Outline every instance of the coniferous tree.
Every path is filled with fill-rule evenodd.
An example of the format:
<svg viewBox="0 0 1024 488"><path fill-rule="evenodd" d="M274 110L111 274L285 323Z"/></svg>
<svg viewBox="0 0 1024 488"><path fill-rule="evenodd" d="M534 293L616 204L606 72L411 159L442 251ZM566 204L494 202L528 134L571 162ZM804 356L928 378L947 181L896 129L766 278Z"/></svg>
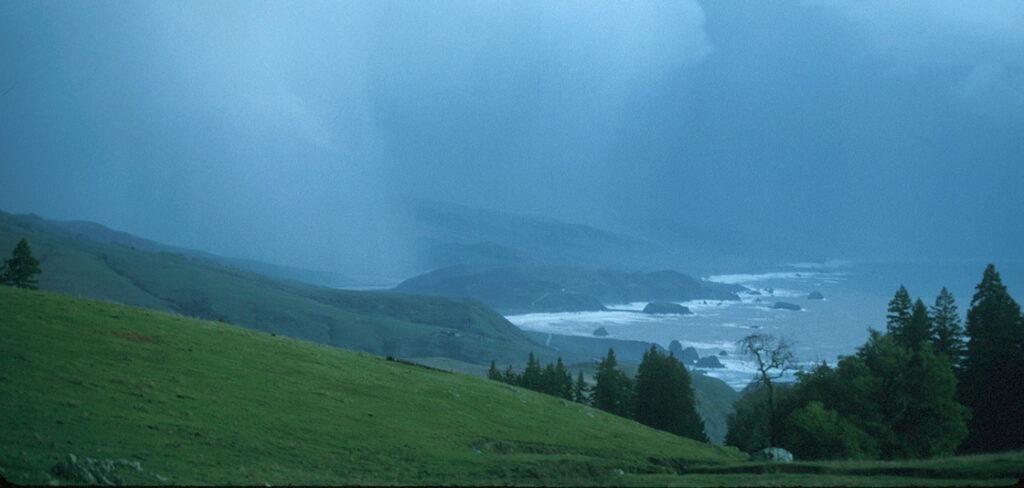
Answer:
<svg viewBox="0 0 1024 488"><path fill-rule="evenodd" d="M543 371L541 368L539 362L531 351L528 357L528 363L521 376L521 385L522 387L536 391L543 391Z"/></svg>
<svg viewBox="0 0 1024 488"><path fill-rule="evenodd" d="M499 381L503 381L502 375L499 371L496 366L495 361L492 360L488 371L487 378L492 380Z"/></svg>
<svg viewBox="0 0 1024 488"><path fill-rule="evenodd" d="M4 261L4 265L0 269L0 282L20 288L31 289L37 289L37 282L33 276L41 273L38 260L33 256L30 248L26 239L22 238L16 246L12 254L12 258Z"/></svg>
<svg viewBox="0 0 1024 488"><path fill-rule="evenodd" d="M511 365L508 365L505 370L502 374L502 381L511 385L522 386L522 381L521 376L516 373Z"/></svg>
<svg viewBox="0 0 1024 488"><path fill-rule="evenodd" d="M912 304L910 295L902 283L888 306L886 331L890 333L903 328L908 325L911 319L912 311Z"/></svg>
<svg viewBox="0 0 1024 488"><path fill-rule="evenodd" d="M928 347L914 350L902 346L890 335L872 331L868 342L858 350L855 360L863 362L867 370L860 370L853 380L870 386L862 394L871 399L873 404L867 412L849 412L853 416L860 416L860 424L878 440L881 455L885 458L916 458L952 454L966 435L966 409L955 401L957 383L946 357L934 355Z"/></svg>
<svg viewBox="0 0 1024 488"><path fill-rule="evenodd" d="M567 400L573 400L573 383L571 375L565 367L561 357L558 357L556 363L553 368L551 384L551 394Z"/></svg>
<svg viewBox="0 0 1024 488"><path fill-rule="evenodd" d="M964 330L962 326L953 295L944 287L943 287L936 299L931 311L933 325L932 348L938 354L943 354L949 359L954 371L960 371L966 346L964 339Z"/></svg>
<svg viewBox="0 0 1024 488"><path fill-rule="evenodd" d="M815 401L822 403L822 411L806 411L821 418L831 416L829 409L848 425L835 432L842 433L843 439L829 439L822 430L817 438L829 442L818 452L823 453L840 447L851 457L878 455L886 459L927 457L952 454L966 435L967 410L956 401L956 380L946 356L933 353L930 347L921 347L915 350L902 346L892 335L870 330L869 340L859 348L856 355L841 358L837 368L820 367L809 374L802 374L795 392L804 406ZM801 453L814 452L815 448L807 443L816 437L787 432L784 437L790 441L799 441ZM794 427L797 420L787 421L787 427Z"/></svg>
<svg viewBox="0 0 1024 488"><path fill-rule="evenodd" d="M583 404L588 404L589 400L589 388L586 383L582 371L579 370L576 381L573 387L573 401Z"/></svg>
<svg viewBox="0 0 1024 488"><path fill-rule="evenodd" d="M618 368L613 349L609 349L607 356L600 362L595 376L596 384L593 391L592 400L595 407L613 414L629 418L633 414L632 403L633 388L631 380Z"/></svg>
<svg viewBox="0 0 1024 488"><path fill-rule="evenodd" d="M933 334L932 330L931 319L923 300L917 299L911 308L909 319L902 326L894 327L889 331L898 344L912 350L919 350L924 344L929 343Z"/></svg>
<svg viewBox="0 0 1024 488"><path fill-rule="evenodd" d="M967 313L966 332L970 339L967 344L961 381L961 398L972 411L969 427L970 432L964 448L969 451L997 451L1024 447L1024 323L1019 306L1008 293L993 265L989 264L985 270Z"/></svg>
<svg viewBox="0 0 1024 488"><path fill-rule="evenodd" d="M654 428L702 441L707 442L703 421L696 411L694 394L689 374L683 365L671 355L665 356L653 346L645 353L639 366L635 382L634 409L634 420Z"/></svg>

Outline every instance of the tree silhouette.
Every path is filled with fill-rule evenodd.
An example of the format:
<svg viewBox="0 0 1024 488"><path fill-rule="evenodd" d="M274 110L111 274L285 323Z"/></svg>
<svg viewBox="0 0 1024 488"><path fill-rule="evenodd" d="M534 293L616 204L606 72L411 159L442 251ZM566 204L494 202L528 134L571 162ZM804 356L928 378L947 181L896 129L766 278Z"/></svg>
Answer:
<svg viewBox="0 0 1024 488"><path fill-rule="evenodd" d="M935 304L931 309L933 328L932 346L935 353L946 355L954 369L959 372L962 364L966 346L964 339L964 330L962 326L953 295L944 287L943 287L936 299Z"/></svg>
<svg viewBox="0 0 1024 488"><path fill-rule="evenodd" d="M792 351L790 342L786 339L764 334L751 334L740 340L738 344L741 352L751 357L755 362L758 372L757 380L761 382L767 390L767 404L769 424L769 441L771 446L778 446L778 422L775 415L774 392L773 382L783 376L785 372L794 368L795 364L795 356Z"/></svg>
<svg viewBox="0 0 1024 488"><path fill-rule="evenodd" d="M961 386L961 398L972 411L965 449L977 451L997 451L1024 447L1024 323L1019 306L1009 294L994 266L990 264L985 270L967 313L966 331L970 339L967 343Z"/></svg>
<svg viewBox="0 0 1024 488"><path fill-rule="evenodd" d="M14 249L12 258L4 261L4 265L0 271L0 279L3 283L20 288L33 289L37 289L37 282L33 276L41 273L38 260L33 257L31 250L26 239L22 238Z"/></svg>

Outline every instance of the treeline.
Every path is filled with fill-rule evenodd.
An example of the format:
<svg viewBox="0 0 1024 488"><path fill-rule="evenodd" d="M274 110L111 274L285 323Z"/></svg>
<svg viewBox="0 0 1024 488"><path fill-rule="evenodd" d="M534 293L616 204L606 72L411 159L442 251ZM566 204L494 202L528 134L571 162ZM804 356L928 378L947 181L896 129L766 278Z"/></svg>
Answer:
<svg viewBox="0 0 1024 488"><path fill-rule="evenodd" d="M521 373L516 373L510 364L504 372L499 372L494 361L492 361L488 373L488 378L565 399L582 403L586 403L589 390L583 378L582 370L579 372L575 383L570 373L565 367L560 356L554 364L549 363L542 368L531 351L525 370Z"/></svg>
<svg viewBox="0 0 1024 488"><path fill-rule="evenodd" d="M578 372L575 382L559 357L556 363L542 367L531 352L526 367L522 373L515 372L510 365L501 373L492 360L488 378L589 405L619 416L630 418L648 426L707 443L703 421L696 411L695 396L688 371L672 354L665 355L653 346L644 354L635 378L628 377L619 367L613 350L609 349L607 356L598 364L593 387L585 381L582 371Z"/></svg>
<svg viewBox="0 0 1024 488"><path fill-rule="evenodd" d="M823 364L810 371L797 373L798 382L788 385L774 385L774 399L763 381L751 384L729 418L726 442L750 453L775 443L803 459L878 459L920 458L959 453L988 452L1024 448L1024 321L1018 304L1010 297L993 265L987 266L967 313L966 327L962 326L953 296L944 287L930 308L920 299L913 301L902 285L889 304L885 333L870 329L869 339L853 356L841 357L835 367Z"/></svg>

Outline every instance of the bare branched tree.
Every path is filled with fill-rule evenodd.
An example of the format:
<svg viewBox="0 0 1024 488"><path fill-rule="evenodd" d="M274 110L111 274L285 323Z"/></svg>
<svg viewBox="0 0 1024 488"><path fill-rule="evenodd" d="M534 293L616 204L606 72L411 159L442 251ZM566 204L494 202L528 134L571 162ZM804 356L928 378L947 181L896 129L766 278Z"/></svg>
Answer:
<svg viewBox="0 0 1024 488"><path fill-rule="evenodd" d="M768 391L767 403L769 423L769 444L774 447L778 445L774 403L774 387L773 382L784 376L786 372L794 369L796 365L795 355L792 350L792 343L784 337L779 337L763 334L752 334L745 337L738 342L738 347L741 352L754 360L758 371L758 379Z"/></svg>

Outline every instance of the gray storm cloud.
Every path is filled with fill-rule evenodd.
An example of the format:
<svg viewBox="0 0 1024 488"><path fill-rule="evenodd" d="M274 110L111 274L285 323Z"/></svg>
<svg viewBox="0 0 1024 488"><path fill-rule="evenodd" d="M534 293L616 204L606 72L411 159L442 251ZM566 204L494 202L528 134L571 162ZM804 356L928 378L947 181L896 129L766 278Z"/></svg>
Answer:
<svg viewBox="0 0 1024 488"><path fill-rule="evenodd" d="M150 238L230 255L343 271L353 266L400 269L418 242L406 230L403 201L425 199L552 217L651 236L672 225L735 230L835 257L915 256L1020 256L1017 208L1023 207L1024 155L1024 16L1020 2L790 2L767 5L736 2L162 2L87 3L0 3L0 89L11 89L0 98L0 210L97 221Z"/></svg>

